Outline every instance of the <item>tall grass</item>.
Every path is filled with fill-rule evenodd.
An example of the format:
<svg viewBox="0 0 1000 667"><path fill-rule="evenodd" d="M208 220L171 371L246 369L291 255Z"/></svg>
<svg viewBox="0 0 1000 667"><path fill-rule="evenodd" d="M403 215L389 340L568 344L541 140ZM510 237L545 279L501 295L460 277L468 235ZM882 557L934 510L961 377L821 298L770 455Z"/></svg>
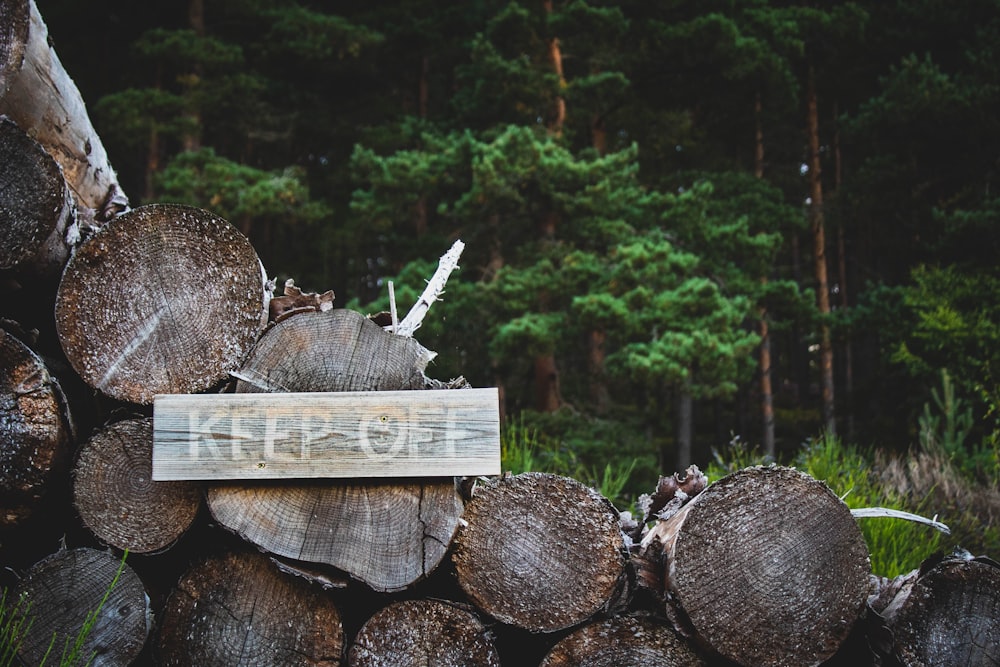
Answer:
<svg viewBox="0 0 1000 667"><path fill-rule="evenodd" d="M34 620L31 616L31 603L25 601L23 596L13 601L8 600L8 591L4 588L0 593L0 667L12 667L22 664L18 657L24 640L33 625ZM88 667L96 656L96 650L88 655L84 655L84 646L97 622L100 613L118 582L125 566L128 550L125 550L116 572L98 605L87 614L75 637L66 637L59 660L59 667ZM38 666L45 667L57 642L58 634L54 633Z"/></svg>
<svg viewBox="0 0 1000 667"><path fill-rule="evenodd" d="M508 420L501 431L501 465L503 470L516 474L524 472L545 472L573 478L594 488L619 507L628 506L629 500L623 497L623 493L637 464L637 460L607 462L602 469L582 462L573 450L556 440L543 437L537 430L525 426L523 421Z"/></svg>

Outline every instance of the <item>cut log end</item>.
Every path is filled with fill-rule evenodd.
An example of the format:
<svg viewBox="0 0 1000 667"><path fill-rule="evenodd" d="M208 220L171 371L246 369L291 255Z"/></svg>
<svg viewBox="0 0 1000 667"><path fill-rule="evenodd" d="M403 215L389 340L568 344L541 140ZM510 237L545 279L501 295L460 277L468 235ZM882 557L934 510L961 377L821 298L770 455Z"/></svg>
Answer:
<svg viewBox="0 0 1000 667"><path fill-rule="evenodd" d="M74 471L74 503L85 525L104 543L136 553L150 553L164 550L177 541L193 522L201 504L201 489L198 484L189 482L157 482L152 480L152 419L136 419L118 422L97 433L81 448Z"/></svg>
<svg viewBox="0 0 1000 667"><path fill-rule="evenodd" d="M500 667L500 660L491 635L475 614L445 602L429 600L416 600L394 603L376 613L360 630L350 650L348 664L353 667Z"/></svg>
<svg viewBox="0 0 1000 667"><path fill-rule="evenodd" d="M70 193L58 165L37 142L6 117L0 116L0 191L0 269L10 269L44 275L56 273L61 270L69 254L68 230L74 221L75 210Z"/></svg>
<svg viewBox="0 0 1000 667"><path fill-rule="evenodd" d="M462 512L462 500L451 478L444 480L427 480L421 483L390 482L361 484L342 483L265 485L261 484L215 485L208 490L208 507L218 522L247 540L275 554L310 563L322 563L339 568L379 592L400 591L429 575L445 556Z"/></svg>
<svg viewBox="0 0 1000 667"><path fill-rule="evenodd" d="M57 659L66 642L72 646L89 614L98 610L95 623L83 643L81 656L99 656L94 664L109 665L127 665L132 663L144 646L149 629L150 615L147 596L141 581L131 568L109 553L87 548L80 548L60 552L36 564L15 590L15 599L19 600L19 610L31 624L24 638L19 655L24 664L41 665L51 642ZM121 566L121 573L115 583L115 576Z"/></svg>
<svg viewBox="0 0 1000 667"><path fill-rule="evenodd" d="M707 664L695 649L684 639L663 623L649 618L625 616L589 624L575 631L556 644L538 667L618 667L624 665L641 665L645 667L703 667Z"/></svg>
<svg viewBox="0 0 1000 667"><path fill-rule="evenodd" d="M816 665L835 653L855 625L869 592L870 561L862 535L847 507L822 483L794 469L773 467L747 468L714 483L669 521L672 525L664 548L668 564L667 587L702 642L724 657L746 665Z"/></svg>
<svg viewBox="0 0 1000 667"><path fill-rule="evenodd" d="M996 665L1000 660L1000 566L992 562L977 560L947 560L919 576L900 603L886 610L895 639L894 651L899 662L906 667L930 667L942 665Z"/></svg>
<svg viewBox="0 0 1000 667"><path fill-rule="evenodd" d="M53 381L43 361L13 336L0 329L0 527L17 525L27 519L49 489L55 477L64 471L68 459L71 434L64 410L64 402L57 384Z"/></svg>
<svg viewBox="0 0 1000 667"><path fill-rule="evenodd" d="M595 491L572 479L539 473L525 473L480 489L467 506L464 519L467 523L457 536L453 558L459 582L466 593L481 610L500 621L534 632L551 632L578 624L608 606L621 591L625 569L624 543L615 509Z"/></svg>
<svg viewBox="0 0 1000 667"><path fill-rule="evenodd" d="M122 214L81 245L67 265L57 293L56 323L60 341L72 366L89 385L117 399L148 405L157 393L198 393L227 378L229 372L239 367L255 341L266 318L265 289L259 259L247 239L223 219L200 209L174 205L149 205Z"/></svg>
<svg viewBox="0 0 1000 667"><path fill-rule="evenodd" d="M167 666L214 667L226 665L312 665L316 667L333 667L341 664L344 638L340 614L330 598L301 579L281 572L262 553L228 553L196 565L182 577L166 604L157 644L160 665Z"/></svg>

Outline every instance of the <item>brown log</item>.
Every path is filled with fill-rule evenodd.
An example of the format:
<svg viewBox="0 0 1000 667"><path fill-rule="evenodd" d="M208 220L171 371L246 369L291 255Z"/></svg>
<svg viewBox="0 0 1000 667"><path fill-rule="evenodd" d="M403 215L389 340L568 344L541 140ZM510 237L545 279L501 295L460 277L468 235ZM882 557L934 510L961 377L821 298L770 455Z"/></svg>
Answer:
<svg viewBox="0 0 1000 667"><path fill-rule="evenodd" d="M198 513L202 496L201 486L193 482L152 482L152 419L131 419L115 423L94 434L80 449L74 471L73 497L75 506L84 524L104 543L136 553L151 553L168 549L188 529Z"/></svg>
<svg viewBox="0 0 1000 667"><path fill-rule="evenodd" d="M654 528L662 539L667 566L666 591L689 622L695 637L710 649L735 662L748 666L817 665L835 653L857 622L869 592L870 562L862 535L848 508L826 485L794 469L772 466L744 469L715 482L674 515Z"/></svg>
<svg viewBox="0 0 1000 667"><path fill-rule="evenodd" d="M618 513L599 493L570 478L540 473L525 473L479 488L466 508L463 526L455 540L453 559L458 580L463 590L480 610L500 621L533 632L551 632L577 625L610 606L621 593L625 577L624 539L619 528Z"/></svg>
<svg viewBox="0 0 1000 667"><path fill-rule="evenodd" d="M14 590L20 601L18 610L31 624L22 641L19 657L28 665L40 665L51 643L52 652L45 664L59 663L67 642L71 649L89 615L96 612L96 621L84 640L80 655L83 659L72 664L83 664L93 655L91 665L108 667L129 665L142 650L149 632L150 614L147 596L141 581L128 565L110 553L88 548L80 548L59 552L36 564Z"/></svg>
<svg viewBox="0 0 1000 667"><path fill-rule="evenodd" d="M333 565L380 592L399 591L428 576L444 558L462 512L462 502L452 478L442 481L417 482L339 483L214 485L209 488L207 502L212 514L219 523L249 541L274 554L302 561Z"/></svg>
<svg viewBox="0 0 1000 667"><path fill-rule="evenodd" d="M558 642L546 656L539 667L618 667L624 665L641 665L645 667L702 667L707 664L693 647L668 626L651 618L621 616L583 626Z"/></svg>
<svg viewBox="0 0 1000 667"><path fill-rule="evenodd" d="M54 274L62 270L78 232L75 206L59 167L38 143L7 117L0 116L0 192L0 270L16 269L20 272L39 274Z"/></svg>
<svg viewBox="0 0 1000 667"><path fill-rule="evenodd" d="M491 635L474 613L460 608L451 603L433 600L414 600L394 603L379 611L366 622L357 635L350 649L348 663L352 667L500 667L500 658Z"/></svg>
<svg viewBox="0 0 1000 667"><path fill-rule="evenodd" d="M62 393L41 359L12 335L0 329L0 528L20 524L29 517L57 477L64 472L69 456L71 430Z"/></svg>
<svg viewBox="0 0 1000 667"><path fill-rule="evenodd" d="M991 666L1000 664L1000 565L986 559L957 559L946 560L907 580L883 614L894 639L894 656L904 667Z"/></svg>
<svg viewBox="0 0 1000 667"><path fill-rule="evenodd" d="M428 576L444 558L464 508L453 479L430 479L421 481L403 480L362 483L255 484L213 485L208 490L207 505L219 523L270 552L297 560L334 565L378 591L399 591ZM305 312L280 322L263 336L238 374L237 391L354 391L420 389L428 385L423 370L433 354L412 339L389 334L356 312L341 309L322 312Z"/></svg>
<svg viewBox="0 0 1000 667"><path fill-rule="evenodd" d="M392 335L357 312L344 309L335 309L324 312L306 312L282 321L261 338L238 373L237 392L373 391L423 389L429 383L424 373L427 364L435 355L412 338Z"/></svg>
<svg viewBox="0 0 1000 667"><path fill-rule="evenodd" d="M268 667L310 665L317 667L341 665L344 641L340 614L330 598L298 577L281 573L264 555L257 553L229 553L200 563L184 574L166 604L156 645L160 666L210 667L234 665Z"/></svg>
<svg viewBox="0 0 1000 667"><path fill-rule="evenodd" d="M28 134L35 138L60 166L82 216L89 222L100 224L112 218L127 207L127 199L119 184L104 147L91 122L80 92L64 68L49 42L47 29L33 0L0 0L0 113L7 115Z"/></svg>
<svg viewBox="0 0 1000 667"><path fill-rule="evenodd" d="M202 209L175 205L151 205L134 209L116 218L80 246L67 265L58 289L55 312L60 343L74 369L89 385L114 398L149 405L156 393L197 393L218 384L244 361L266 320L265 281L260 261L247 239L226 221Z"/></svg>

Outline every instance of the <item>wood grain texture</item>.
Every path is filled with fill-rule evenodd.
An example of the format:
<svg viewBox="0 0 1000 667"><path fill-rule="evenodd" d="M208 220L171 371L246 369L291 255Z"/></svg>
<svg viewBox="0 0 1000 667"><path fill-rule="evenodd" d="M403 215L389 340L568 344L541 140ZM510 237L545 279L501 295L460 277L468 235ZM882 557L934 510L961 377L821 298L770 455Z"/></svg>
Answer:
<svg viewBox="0 0 1000 667"><path fill-rule="evenodd" d="M179 539L194 521L202 502L202 486L192 482L153 482L151 468L153 419L123 420L100 430L81 446L74 469L73 490L74 504L84 524L104 543L135 553L157 552L168 548Z"/></svg>
<svg viewBox="0 0 1000 667"><path fill-rule="evenodd" d="M905 667L990 666L1000 664L1000 565L990 560L956 560L949 559L921 573L886 609L885 616L892 631L895 658Z"/></svg>
<svg viewBox="0 0 1000 667"><path fill-rule="evenodd" d="M626 665L640 665L644 667L704 667L707 663L689 643L663 622L647 617L620 616L588 624L576 630L558 642L540 663L539 667L620 667Z"/></svg>
<svg viewBox="0 0 1000 667"><path fill-rule="evenodd" d="M94 655L92 667L123 667L130 665L143 648L150 628L149 602L141 581L126 563L113 589L111 585L121 563L118 557L110 553L88 548L79 548L58 552L33 566L26 577L16 586L15 596L24 596L20 609L27 610L32 622L21 648L20 657L27 665L39 665L55 635L53 654L45 664L57 661L67 640L71 647L88 615L100 607L96 622L83 644L82 656ZM103 607L101 602L110 587Z"/></svg>
<svg viewBox="0 0 1000 667"><path fill-rule="evenodd" d="M340 614L330 598L301 579L282 573L261 553L227 553L197 564L184 574L166 603L157 642L158 664L164 667L217 667L235 665L246 667L274 667L291 666L333 667L341 664L344 640Z"/></svg>
<svg viewBox="0 0 1000 667"><path fill-rule="evenodd" d="M497 475L500 471L499 407L496 389L464 389L451 391L405 391L262 394L164 395L154 399L153 475L156 480L200 480L457 476Z"/></svg>
<svg viewBox="0 0 1000 667"><path fill-rule="evenodd" d="M667 561L666 586L699 639L722 656L746 666L818 665L835 653L856 623L869 591L870 562L862 534L846 505L822 483L795 469L774 466L743 469L713 483L670 519L663 550Z"/></svg>
<svg viewBox="0 0 1000 667"><path fill-rule="evenodd" d="M553 632L581 623L609 605L621 591L625 574L624 540L619 528L618 515L610 503L597 492L572 479L543 473L525 473L478 488L463 516L465 524L456 537L453 556L458 580L463 590L480 610L500 621L534 632Z"/></svg>
<svg viewBox="0 0 1000 667"><path fill-rule="evenodd" d="M446 601L428 600L413 600L393 603L374 614L359 631L349 652L348 663L349 667L500 667L500 660L492 636L475 614Z"/></svg>
<svg viewBox="0 0 1000 667"><path fill-rule="evenodd" d="M390 334L354 310L333 309L325 312L302 313L279 323L263 335L238 373L237 392L307 392L382 391L424 389L429 381L423 373L428 363L435 355L413 339Z"/></svg>
<svg viewBox="0 0 1000 667"><path fill-rule="evenodd" d="M68 467L71 432L61 391L42 360L15 337L0 329L0 527L8 527L20 524L30 517L41 500Z"/></svg>
<svg viewBox="0 0 1000 667"><path fill-rule="evenodd" d="M258 336L266 316L264 278L259 259L247 239L226 221L202 209L173 205L153 205L136 208L116 218L80 246L67 265L58 289L55 311L57 333L68 360L86 383L112 397L134 403L149 404L158 393L197 393L218 384L242 363Z"/></svg>
<svg viewBox="0 0 1000 667"><path fill-rule="evenodd" d="M208 488L208 507L219 523L268 551L299 560L333 565L378 591L400 591L428 576L445 556L462 514L463 502L452 477L421 480L399 479L389 481L215 484ZM281 322L264 334L241 370L237 391L340 392L424 389L429 383L423 369L434 355L412 339L391 335L357 312L336 309L325 312L301 313Z"/></svg>
<svg viewBox="0 0 1000 667"><path fill-rule="evenodd" d="M74 204L59 167L37 142L6 117L0 116L0 192L0 270L16 269L18 273L53 274L61 271L68 257L71 244L70 232L76 223Z"/></svg>
<svg viewBox="0 0 1000 667"><path fill-rule="evenodd" d="M302 561L333 565L380 592L399 591L424 578L435 569L447 552L463 509L462 501L452 478L442 480L406 481L360 484L335 482L270 484L214 485L209 488L207 501L212 514L219 523L251 542L272 553Z"/></svg>

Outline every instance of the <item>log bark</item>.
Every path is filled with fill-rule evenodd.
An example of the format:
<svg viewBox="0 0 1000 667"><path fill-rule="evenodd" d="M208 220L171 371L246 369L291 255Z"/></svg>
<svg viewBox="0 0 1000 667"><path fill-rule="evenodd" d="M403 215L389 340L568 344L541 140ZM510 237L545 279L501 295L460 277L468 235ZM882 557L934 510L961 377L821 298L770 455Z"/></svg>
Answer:
<svg viewBox="0 0 1000 667"><path fill-rule="evenodd" d="M564 638L554 646L538 667L618 667L622 665L641 665L645 667L702 667L707 664L693 647L669 627L661 622L651 618L622 616L586 625Z"/></svg>
<svg viewBox="0 0 1000 667"><path fill-rule="evenodd" d="M848 508L824 484L794 469L773 466L743 469L712 484L674 515L654 528L664 545L667 596L681 611L695 637L713 651L741 665L817 665L834 654L846 638L859 617L869 592L870 563L863 537Z"/></svg>
<svg viewBox="0 0 1000 667"><path fill-rule="evenodd" d="M148 405L157 393L194 393L207 390L228 377L244 361L267 319L267 296L262 265L249 241L226 221L204 210L179 205L151 205L134 209L112 221L80 246L67 265L56 295L56 328L63 350L75 370L90 386L115 399Z"/></svg>
<svg viewBox="0 0 1000 667"><path fill-rule="evenodd" d="M119 184L104 147L90 120L82 96L49 43L47 29L33 0L0 0L0 113L5 114L39 142L60 166L76 201L76 206L87 223L97 225L109 220L127 207L128 201Z"/></svg>
<svg viewBox="0 0 1000 667"><path fill-rule="evenodd" d="M46 663L58 662L67 643L72 647L89 614L96 612L96 621L83 642L81 653L84 662L93 654L92 667L118 667L131 664L145 644L150 624L149 602L141 581L128 565L110 553L88 548L80 548L59 552L41 561L32 568L15 590L20 599L19 613L25 614L32 624L24 636L19 656L26 665L40 665L51 642L53 651Z"/></svg>
<svg viewBox="0 0 1000 667"><path fill-rule="evenodd" d="M466 507L463 526L455 540L453 559L460 586L479 609L499 621L534 632L551 632L577 625L610 606L622 591L625 581L625 551L617 513L608 501L593 490L572 479L541 473L524 473L480 488Z"/></svg>
<svg viewBox="0 0 1000 667"><path fill-rule="evenodd" d="M341 665L344 640L340 614L331 599L299 578L281 573L264 555L257 553L229 553L202 562L184 574L166 604L156 644L159 665L209 667L231 665L268 667L310 665L317 667Z"/></svg>
<svg viewBox="0 0 1000 667"><path fill-rule="evenodd" d="M348 666L355 667L500 667L500 659L492 636L475 614L444 601L428 600L413 600L394 603L379 611L366 622L357 635L349 652Z"/></svg>
<svg viewBox="0 0 1000 667"><path fill-rule="evenodd" d="M401 591L429 575L445 556L462 512L462 501L452 479L440 482L409 482L401 480L376 483L306 483L218 485L209 487L207 502L213 516L223 526L271 553L301 561L331 565L344 571L379 592Z"/></svg>
<svg viewBox="0 0 1000 667"><path fill-rule="evenodd" d="M208 490L208 507L219 523L264 549L281 556L337 567L379 592L400 591L430 574L444 557L458 524L464 506L452 478L368 483L249 484L215 485ZM433 354L411 338L393 335L354 311L337 309L324 312L306 312L280 322L263 336L238 374L237 392L274 391L356 391L422 389L432 382L422 372Z"/></svg>
<svg viewBox="0 0 1000 667"><path fill-rule="evenodd" d="M15 270L19 273L47 275L55 274L62 270L78 232L75 206L59 166L38 143L8 118L0 115L0 162L4 167L0 172L0 270Z"/></svg>
<svg viewBox="0 0 1000 667"><path fill-rule="evenodd" d="M153 553L165 550L177 541L192 524L201 505L202 492L200 484L189 482L152 482L152 419L131 419L115 423L94 434L80 449L74 470L73 498L75 506L85 526L104 543L135 553Z"/></svg>
<svg viewBox="0 0 1000 667"><path fill-rule="evenodd" d="M0 528L15 526L27 520L52 485L66 469L72 433L64 398L58 385L50 375L43 361L21 342L0 329Z"/></svg>
<svg viewBox="0 0 1000 667"><path fill-rule="evenodd" d="M1000 664L1000 564L986 559L948 559L908 580L883 613L894 638L894 656L904 667L981 666Z"/></svg>

